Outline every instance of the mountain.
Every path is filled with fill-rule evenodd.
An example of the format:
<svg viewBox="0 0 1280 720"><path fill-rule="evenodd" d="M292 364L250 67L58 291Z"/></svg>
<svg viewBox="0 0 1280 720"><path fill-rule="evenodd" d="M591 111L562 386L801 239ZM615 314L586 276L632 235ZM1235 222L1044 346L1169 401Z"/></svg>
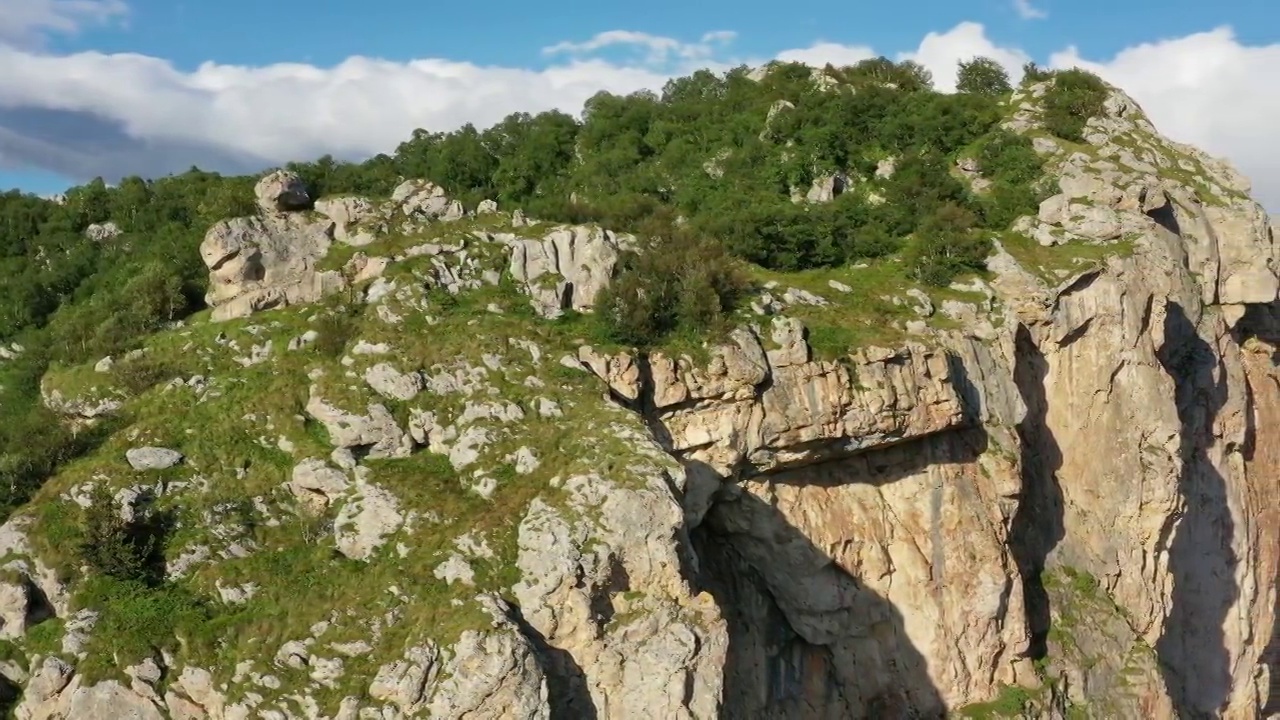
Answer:
<svg viewBox="0 0 1280 720"><path fill-rule="evenodd" d="M0 298L0 472L9 513L0 531L0 677L16 718L568 718L1257 717L1272 712L1280 447L1280 252L1270 220L1229 164L1162 137L1127 95L1080 71L1032 72L1017 89L981 62L968 66L960 94L934 93L919 66L878 61L816 71L795 64L680 78L659 94L594 98L581 122L554 112L446 134L418 133L395 153L357 165L321 160L238 179L205 173L78 187L57 203L11 193L0 208L6 282Z"/></svg>

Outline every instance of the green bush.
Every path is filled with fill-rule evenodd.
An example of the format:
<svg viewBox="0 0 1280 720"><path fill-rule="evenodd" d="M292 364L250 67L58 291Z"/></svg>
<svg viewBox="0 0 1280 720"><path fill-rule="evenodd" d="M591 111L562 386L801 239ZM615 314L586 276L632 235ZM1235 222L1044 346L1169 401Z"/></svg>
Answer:
<svg viewBox="0 0 1280 720"><path fill-rule="evenodd" d="M97 573L122 581L145 582L152 578L152 559L157 549L157 537L141 530L137 525L125 521L118 512L118 504L104 484L94 486L91 496L91 504L85 509L83 536L79 549L82 561Z"/></svg>
<svg viewBox="0 0 1280 720"><path fill-rule="evenodd" d="M1083 132L1087 121L1101 113L1108 95L1107 87L1096 75L1080 69L1071 69L1053 73L1053 82L1043 99L1045 128L1054 135L1069 141L1080 142L1084 140Z"/></svg>
<svg viewBox="0 0 1280 720"><path fill-rule="evenodd" d="M953 203L944 203L921 224L908 249L908 263L914 274L921 282L938 286L947 286L960 272L985 270L985 261L991 250L991 239L980 230L974 229L977 219L974 214L965 208Z"/></svg>
<svg viewBox="0 0 1280 720"><path fill-rule="evenodd" d="M984 57L977 57L967 61L959 61L957 88L958 92L988 96L1002 96L1012 91L1012 87L1007 71L994 60Z"/></svg>
<svg viewBox="0 0 1280 720"><path fill-rule="evenodd" d="M318 335L313 346L318 353L329 358L337 358L343 355L347 346L354 338L358 330L358 325L354 313L354 308L343 307L320 318L316 324L316 331Z"/></svg>
<svg viewBox="0 0 1280 720"><path fill-rule="evenodd" d="M111 372L114 384L132 396L140 394L160 383L177 377L181 372L169 363L159 360L145 353L134 357L127 357L113 365Z"/></svg>
<svg viewBox="0 0 1280 720"><path fill-rule="evenodd" d="M608 339L621 344L650 348L677 333L700 334L720 327L747 286L735 262L726 252L722 245L706 236L682 229L672 229L666 233L654 236L640 252L628 251L620 258L617 276L598 298L597 317Z"/></svg>
<svg viewBox="0 0 1280 720"><path fill-rule="evenodd" d="M172 648L195 635L214 617L211 609L199 598L183 587L169 584L154 586L135 580L126 580L106 575L90 578L76 598L78 605L97 609L100 614L87 648L87 659L77 670L92 677L101 677L147 657L154 656L159 649Z"/></svg>

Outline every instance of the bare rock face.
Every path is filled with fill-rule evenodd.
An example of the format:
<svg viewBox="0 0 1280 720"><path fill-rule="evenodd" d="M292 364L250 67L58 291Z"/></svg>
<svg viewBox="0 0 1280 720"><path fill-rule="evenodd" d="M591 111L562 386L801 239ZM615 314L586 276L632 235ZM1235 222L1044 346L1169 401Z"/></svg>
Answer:
<svg viewBox="0 0 1280 720"><path fill-rule="evenodd" d="M317 263L327 252L332 242L333 223L328 221L317 223L297 214L231 219L218 222L207 232L200 248L202 258L210 272L210 286L205 300L213 309L214 321L247 316L257 311L312 302L343 288L345 283L339 272L317 270Z"/></svg>
<svg viewBox="0 0 1280 720"><path fill-rule="evenodd" d="M635 238L592 227L564 227L552 231L541 240L514 238L510 240L511 250L510 271L516 281L524 284L536 310L544 317L557 317L566 309L584 311L592 308L599 293L612 279L620 251L630 246Z"/></svg>
<svg viewBox="0 0 1280 720"><path fill-rule="evenodd" d="M358 197L337 197L318 200L314 206L315 211L332 220L334 224L334 239L345 244L357 247L368 245L376 239L378 232L385 231L385 222L383 213L368 200Z"/></svg>
<svg viewBox="0 0 1280 720"><path fill-rule="evenodd" d="M570 514L535 499L519 528L519 564L523 578L514 588L525 621L552 652L547 653L554 683L550 706L556 717L625 717L637 715L659 717L715 717L722 690L722 673L727 649L723 621L709 595L696 593L681 574L688 549L680 543L682 513L668 487L681 479L669 476L670 469L654 466L643 489L626 489L596 475L569 478L564 485L570 496Z"/></svg>
<svg viewBox="0 0 1280 720"><path fill-rule="evenodd" d="M257 204L263 213L271 214L309 209L312 203L304 182L297 174L291 171L276 170L261 178L255 187L254 191Z"/></svg>

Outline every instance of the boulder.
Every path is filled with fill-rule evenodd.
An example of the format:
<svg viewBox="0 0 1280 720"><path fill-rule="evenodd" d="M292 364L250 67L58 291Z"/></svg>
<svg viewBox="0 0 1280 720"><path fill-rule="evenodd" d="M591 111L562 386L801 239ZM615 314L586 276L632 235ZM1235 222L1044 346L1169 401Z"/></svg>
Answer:
<svg viewBox="0 0 1280 720"><path fill-rule="evenodd" d="M262 177L255 186L254 192L258 207L263 213L271 214L310 209L312 202L304 182L295 172L283 170L276 170Z"/></svg>
<svg viewBox="0 0 1280 720"><path fill-rule="evenodd" d="M171 468L181 463L184 458L181 453L171 449L155 447L144 447L126 450L126 458L133 470L142 471L162 470Z"/></svg>
<svg viewBox="0 0 1280 720"><path fill-rule="evenodd" d="M346 283L339 271L319 271L317 264L327 253L332 242L334 223L329 220L315 222L302 215L295 214L250 218L235 218L217 222L208 230L200 247L201 258L209 270L209 287L205 300L213 310L212 318L216 321L246 316L258 311L313 302L344 288Z"/></svg>

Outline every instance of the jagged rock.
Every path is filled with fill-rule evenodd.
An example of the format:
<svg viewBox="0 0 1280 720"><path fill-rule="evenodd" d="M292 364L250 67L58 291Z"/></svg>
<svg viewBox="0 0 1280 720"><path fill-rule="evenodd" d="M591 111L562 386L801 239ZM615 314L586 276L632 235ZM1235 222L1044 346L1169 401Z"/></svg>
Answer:
<svg viewBox="0 0 1280 720"><path fill-rule="evenodd" d="M545 317L557 317L566 309L584 311L592 308L599 293L612 278L620 251L635 242L631 236L618 235L598 228L582 227L563 227L552 231L541 240L516 238L511 243L510 271L513 278L524 285L537 311Z"/></svg>
<svg viewBox="0 0 1280 720"><path fill-rule="evenodd" d="M424 389L425 384L419 372L401 373L393 366L387 363L379 363L368 368L364 375L365 382L379 394L385 397L402 401L412 400L416 396Z"/></svg>
<svg viewBox="0 0 1280 720"><path fill-rule="evenodd" d="M41 399L45 407L61 415L75 418L86 421L93 421L116 414L123 406L124 397L66 397L59 389L47 389L42 380L41 387Z"/></svg>
<svg viewBox="0 0 1280 720"><path fill-rule="evenodd" d="M552 698L555 715L579 718L593 709L605 718L634 714L656 717L715 717L720 694L727 639L716 607L695 597L679 573L678 547L665 540L684 520L671 492L665 470L655 467L646 475L644 487L626 490L599 476L578 476L565 481L574 508L591 508L597 523L581 517L573 521L541 500L534 500L519 528L519 564L523 577L513 590L527 622L552 644L571 655L551 668L563 678L572 666L582 667L581 691ZM631 610L635 620L609 625L609 616ZM627 605L626 595L639 590L644 598L634 609Z"/></svg>
<svg viewBox="0 0 1280 720"><path fill-rule="evenodd" d="M844 174L837 174L822 176L814 179L811 187L804 197L805 201L811 203L825 203L830 202L843 193L849 184L849 179Z"/></svg>
<svg viewBox="0 0 1280 720"><path fill-rule="evenodd" d="M388 537L399 529L404 521L399 501L390 491L368 482L358 481L353 496L342 506L334 523L334 535L338 550L351 559L360 560L369 560L373 553L387 541Z"/></svg>
<svg viewBox="0 0 1280 720"><path fill-rule="evenodd" d="M332 220L334 225L333 236L335 240L354 247L362 247L376 240L378 231L385 231L382 213L367 200L359 197L337 197L318 200L314 206L315 211Z"/></svg>
<svg viewBox="0 0 1280 720"><path fill-rule="evenodd" d="M369 458L406 457L412 450L412 438L397 426L395 419L383 405L375 403L367 405L367 415L358 415L344 411L324 401L315 391L313 386L306 408L307 414L325 426L331 444L336 448L367 448Z"/></svg>
<svg viewBox="0 0 1280 720"><path fill-rule="evenodd" d="M380 278L390 264L390 259L383 257L369 257L362 253L356 253L344 267L344 271L352 284L359 284L366 281ZM375 297L371 302L375 302L379 298Z"/></svg>
<svg viewBox="0 0 1280 720"><path fill-rule="evenodd" d="M441 673L444 678L437 684L428 706L432 717L475 720L548 720L550 716L546 678L532 646L515 624L506 618L508 609L501 599L487 598L494 611L493 630L488 632L467 631L453 648L454 654L444 665Z"/></svg>
<svg viewBox="0 0 1280 720"><path fill-rule="evenodd" d="M298 213L251 218L236 218L215 223L206 234L200 248L201 257L210 272L206 301L213 310L212 318L216 321L248 316L257 311L313 302L342 289L346 285L339 271L319 271L315 265L325 256L332 242L333 221L313 222Z"/></svg>
<svg viewBox="0 0 1280 720"><path fill-rule="evenodd" d="M310 510L316 513L322 512L350 487L350 482L346 474L340 470L330 467L320 459L308 458L294 467L288 487L292 494Z"/></svg>
<svg viewBox="0 0 1280 720"><path fill-rule="evenodd" d="M380 667L369 687L369 696L376 700L394 705L403 713L410 714L420 709L429 689L436 684L441 667L440 651L433 643L411 647L404 652L404 658Z"/></svg>
<svg viewBox="0 0 1280 720"><path fill-rule="evenodd" d="M144 447L131 449L126 452L126 459L132 468L139 471L160 470L171 468L181 463L185 457L179 452L168 448Z"/></svg>
<svg viewBox="0 0 1280 720"><path fill-rule="evenodd" d="M487 215L499 213L499 208L497 202L491 199L485 199L480 202L477 207L476 212L477 215Z"/></svg>
<svg viewBox="0 0 1280 720"><path fill-rule="evenodd" d="M312 203L303 180L293 171L277 170L262 177L255 186L254 192L257 203L262 212L269 214L303 210L310 208Z"/></svg>
<svg viewBox="0 0 1280 720"><path fill-rule="evenodd" d="M444 189L427 180L411 179L402 183L394 189L390 200L407 216L417 216L427 220L442 218L452 209L453 203L446 195Z"/></svg>
<svg viewBox="0 0 1280 720"><path fill-rule="evenodd" d="M578 360L604 381L613 391L626 400L631 401L638 399L641 387L641 375L640 368L633 357L625 353L609 356L598 353L590 346L584 346L579 349Z"/></svg>

